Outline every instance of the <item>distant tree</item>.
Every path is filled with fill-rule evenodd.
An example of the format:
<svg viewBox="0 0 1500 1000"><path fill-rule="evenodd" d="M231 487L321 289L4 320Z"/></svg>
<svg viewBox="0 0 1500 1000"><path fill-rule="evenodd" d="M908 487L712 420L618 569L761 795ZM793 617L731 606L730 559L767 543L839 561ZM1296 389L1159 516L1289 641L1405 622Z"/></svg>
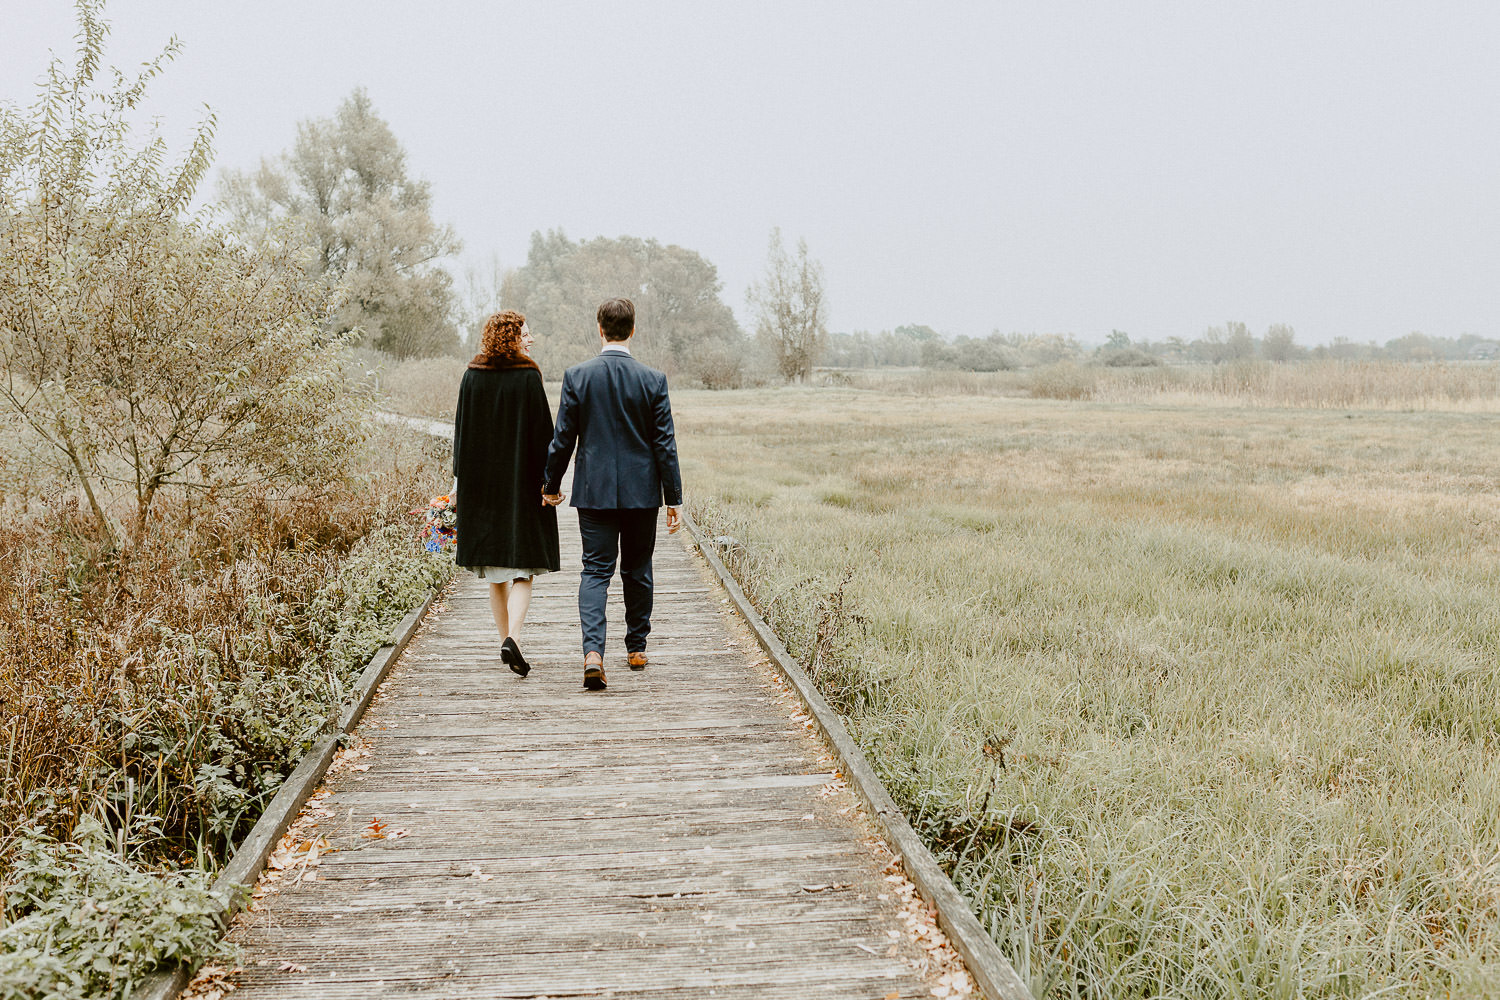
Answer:
<svg viewBox="0 0 1500 1000"><path fill-rule="evenodd" d="M922 351L929 344L942 344L942 337L930 327L917 325L902 325L893 330L883 330L873 335L865 331L856 331L852 333L829 333L816 364L832 367L865 368L888 367L913 367L921 364Z"/></svg>
<svg viewBox="0 0 1500 1000"><path fill-rule="evenodd" d="M1170 336L1155 344L1155 351L1168 362L1181 362L1189 356L1189 345L1181 336Z"/></svg>
<svg viewBox="0 0 1500 1000"><path fill-rule="evenodd" d="M1493 341L1472 333L1465 333L1450 342L1450 346L1445 351L1445 357L1452 360L1474 360L1487 358L1493 355Z"/></svg>
<svg viewBox="0 0 1500 1000"><path fill-rule="evenodd" d="M1019 364L1016 352L1005 343L1000 335L994 334L985 338L974 338L960 337L954 344L954 358L956 366L964 370L980 372L991 372L1015 369Z"/></svg>
<svg viewBox="0 0 1500 1000"><path fill-rule="evenodd" d="M1244 323L1232 321L1221 327L1209 327L1203 336L1189 345L1189 354L1193 359L1218 364L1239 359L1254 357L1257 352L1258 342Z"/></svg>
<svg viewBox="0 0 1500 1000"><path fill-rule="evenodd" d="M1291 326L1283 324L1273 324L1268 329L1262 343L1262 353L1267 360L1278 363L1285 363L1294 359L1297 355L1294 330Z"/></svg>
<svg viewBox="0 0 1500 1000"><path fill-rule="evenodd" d="M1415 331L1404 336L1387 342L1384 349L1387 355L1395 360L1417 362L1424 362L1437 360L1443 357L1442 347L1431 338L1420 332Z"/></svg>
<svg viewBox="0 0 1500 1000"><path fill-rule="evenodd" d="M1379 351L1378 347L1372 343L1362 344L1341 336L1336 336L1327 347L1327 356L1336 360L1368 360L1376 356Z"/></svg>
<svg viewBox="0 0 1500 1000"><path fill-rule="evenodd" d="M1196 361L1205 361L1215 364L1221 363L1227 359L1226 332L1222 327L1208 327L1203 335L1189 343L1189 356Z"/></svg>
<svg viewBox="0 0 1500 1000"><path fill-rule="evenodd" d="M882 331L876 335L874 345L877 364L885 366L909 367L921 365L921 353L926 344L941 341L940 336L928 326L902 326L893 331Z"/></svg>
<svg viewBox="0 0 1500 1000"><path fill-rule="evenodd" d="M1227 360L1237 360L1254 357L1257 353L1258 347L1258 342L1245 323L1232 321L1226 324L1225 352Z"/></svg>
<svg viewBox="0 0 1500 1000"><path fill-rule="evenodd" d="M871 368L879 366L875 341L867 331L856 331L852 333L830 333L826 339L822 351L817 360L817 364L830 367L845 368Z"/></svg>
<svg viewBox="0 0 1500 1000"><path fill-rule="evenodd" d="M457 290L457 320L460 337L455 351L461 356L469 356L478 353L483 328L487 318L505 307L501 304L506 273L497 256L493 254L485 267L470 266L465 268L462 281Z"/></svg>
<svg viewBox="0 0 1500 1000"><path fill-rule="evenodd" d="M896 327L892 333L897 337L901 337L918 343L922 343L942 339L940 334L930 326L918 324L909 324Z"/></svg>
<svg viewBox="0 0 1500 1000"><path fill-rule="evenodd" d="M0 106L0 410L15 432L40 442L60 473L76 482L110 547L141 544L161 496L190 489L228 496L258 484L294 485L335 475L361 438L361 415L341 372L341 345L318 330L328 306L325 285L306 273L299 248L278 244L252 246L187 211L211 160L212 119L200 124L181 163L167 167L167 147L158 133L142 146L133 145L130 120L144 99L147 84L177 50L171 45L132 82L116 71L112 87L96 85L107 28L98 3L79 3L78 64L71 70L54 61L38 102L25 112Z"/></svg>
<svg viewBox="0 0 1500 1000"><path fill-rule="evenodd" d="M821 264L809 256L805 239L799 241L795 258L786 253L779 227L772 230L765 272L747 291L747 299L756 316L758 337L772 349L780 374L789 381L807 381L826 335L826 306L824 300L824 272Z"/></svg>
<svg viewBox="0 0 1500 1000"><path fill-rule="evenodd" d="M1133 344L1128 334L1119 330L1112 330L1106 342L1098 351L1098 358L1103 365L1111 367L1147 367L1159 365L1163 362L1152 351L1149 342Z"/></svg>
<svg viewBox="0 0 1500 1000"><path fill-rule="evenodd" d="M1044 366L1080 357L1085 351L1072 334L1023 334L1016 332L1002 335L996 331L990 336L1011 349L1019 365L1027 368Z"/></svg>
<svg viewBox="0 0 1500 1000"><path fill-rule="evenodd" d="M737 384L744 371L744 337L732 313L720 296L722 285L715 266L693 250L630 236L573 242L562 231L534 232L525 266L506 273L500 292L504 307L524 313L537 341L533 352L545 371L559 374L564 368L593 356L598 350L597 306L613 297L630 297L636 308L635 354L672 375L683 374L713 388Z"/></svg>
<svg viewBox="0 0 1500 1000"><path fill-rule="evenodd" d="M451 275L437 263L459 251L460 244L451 227L437 225L432 219L429 183L408 176L405 153L387 122L379 117L363 87L346 98L331 119L310 119L299 123L293 147L251 172L228 171L221 179L220 194L234 225L244 232L262 236L289 222L313 248L312 272L341 283L347 290L346 303L328 321L333 334L360 330L366 344L402 357L432 355L455 349L454 300Z"/></svg>
<svg viewBox="0 0 1500 1000"><path fill-rule="evenodd" d="M959 367L958 354L956 346L940 340L922 342L920 350L920 363L923 368L933 370L954 369Z"/></svg>

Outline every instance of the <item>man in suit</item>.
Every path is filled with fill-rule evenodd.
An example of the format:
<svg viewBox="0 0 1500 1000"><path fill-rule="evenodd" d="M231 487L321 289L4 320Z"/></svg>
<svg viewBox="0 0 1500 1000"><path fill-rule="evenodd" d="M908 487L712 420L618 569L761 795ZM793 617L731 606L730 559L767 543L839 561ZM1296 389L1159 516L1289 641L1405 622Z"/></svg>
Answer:
<svg viewBox="0 0 1500 1000"><path fill-rule="evenodd" d="M569 368L564 375L554 435L546 460L542 500L552 506L561 502L561 479L577 447L571 505L577 509L583 548L583 568L579 590L579 611L584 653L584 688L602 691L606 686L603 658L606 635L606 596L618 558L625 606L627 662L631 669L644 669L653 600L652 562L659 506L666 505L669 534L679 530L682 489L666 375L632 358L630 346L635 320L633 302L618 297L602 304L596 313L602 349L596 358Z"/></svg>

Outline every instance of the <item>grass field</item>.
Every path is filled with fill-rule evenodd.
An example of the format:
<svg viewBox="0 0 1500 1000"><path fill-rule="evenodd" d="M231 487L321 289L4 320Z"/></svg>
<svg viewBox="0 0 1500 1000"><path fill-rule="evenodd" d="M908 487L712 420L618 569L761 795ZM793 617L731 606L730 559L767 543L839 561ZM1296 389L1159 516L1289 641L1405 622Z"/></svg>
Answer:
<svg viewBox="0 0 1500 1000"><path fill-rule="evenodd" d="M1040 368L989 373L954 371L896 370L829 370L819 376L824 382L858 388L931 396L988 395L1164 405L1252 406L1340 409L1344 408L1449 411L1500 413L1500 364L1491 362L1409 363L1390 361L1361 362L1330 360L1277 364L1257 359L1244 359L1219 365L1199 364L1133 368L1067 361ZM404 386L419 380L408 374L399 380Z"/></svg>
<svg viewBox="0 0 1500 1000"><path fill-rule="evenodd" d="M1500 996L1500 427L1470 402L1413 412L1092 402L825 389L673 393L689 500L764 613L841 709L878 770L1039 997L1158 997Z"/></svg>

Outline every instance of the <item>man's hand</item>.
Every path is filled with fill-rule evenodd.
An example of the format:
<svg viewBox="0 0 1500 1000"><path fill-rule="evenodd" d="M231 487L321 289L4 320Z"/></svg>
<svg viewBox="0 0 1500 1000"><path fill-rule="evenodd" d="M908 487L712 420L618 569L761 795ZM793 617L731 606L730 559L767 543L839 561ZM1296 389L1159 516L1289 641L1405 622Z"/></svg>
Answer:
<svg viewBox="0 0 1500 1000"><path fill-rule="evenodd" d="M666 506L668 533L672 534L676 533L681 527L681 521L678 507Z"/></svg>
<svg viewBox="0 0 1500 1000"><path fill-rule="evenodd" d="M542 505L554 507L562 503L564 496L562 493L550 494L543 492L542 497Z"/></svg>

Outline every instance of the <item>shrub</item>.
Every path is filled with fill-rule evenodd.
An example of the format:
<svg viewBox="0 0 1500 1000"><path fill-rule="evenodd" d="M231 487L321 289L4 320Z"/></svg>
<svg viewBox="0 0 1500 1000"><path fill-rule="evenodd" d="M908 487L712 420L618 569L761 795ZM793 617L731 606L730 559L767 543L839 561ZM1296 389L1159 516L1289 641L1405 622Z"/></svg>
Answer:
<svg viewBox="0 0 1500 1000"><path fill-rule="evenodd" d="M140 149L133 147L129 116L144 98L146 84L173 52L170 47L133 82L120 75L109 89L96 85L106 29L95 1L81 4L78 65L70 71L54 63L38 102L25 112L0 105L0 370L0 403L20 416L19 425L81 489L104 536L138 549L159 499L212 489L221 496L338 474L357 447L363 427L361 397L342 377L339 339L321 335L319 321L330 307L329 289L308 274L298 247L272 242L254 246L186 212L211 158L212 121L201 124L181 164L166 170L164 142L156 135Z"/></svg>
<svg viewBox="0 0 1500 1000"><path fill-rule="evenodd" d="M1163 364L1162 359L1135 347L1127 347L1122 349L1107 351L1101 357L1101 363L1108 367L1118 368L1139 367L1155 367Z"/></svg>
<svg viewBox="0 0 1500 1000"><path fill-rule="evenodd" d="M743 386L745 378L744 365L744 352L741 348L727 344L714 342L703 345L693 352L686 365L690 377L705 389L716 390L739 388Z"/></svg>
<svg viewBox="0 0 1500 1000"><path fill-rule="evenodd" d="M0 995L9 998L75 997L118 998L127 996L142 974L159 965L201 957L218 947L220 902L211 892L202 873L154 873L133 869L116 854L103 827L92 821L81 824L74 843L62 843L33 831L23 836L11 849L11 877L2 889L6 924L0 931Z"/></svg>
<svg viewBox="0 0 1500 1000"><path fill-rule="evenodd" d="M1018 367L1018 359L1014 350L1000 341L996 336L984 339L960 338L954 347L956 364L961 369L978 372L991 372L1012 370Z"/></svg>
<svg viewBox="0 0 1500 1000"><path fill-rule="evenodd" d="M0 997L115 995L157 961L200 954L216 937L202 874L170 871L185 864L209 872L225 858L314 738L326 730L367 658L385 640L396 621L452 572L451 562L424 554L406 523L386 523L354 543L340 527L360 527L368 514L351 504L349 521L329 525L278 504L245 512L244 523L260 529L246 535L226 516L220 550L199 549L200 572L181 576L181 565L155 550L155 570L135 574L136 592L123 594L98 587L75 550L86 545L67 536L73 521L93 527L76 503L60 502L28 523L0 530L0 556L14 572L0 579L0 723L8 732L0 823L0 883L8 926L0 935ZM41 528L58 542L25 550ZM365 505L379 510L379 479Z"/></svg>
<svg viewBox="0 0 1500 1000"><path fill-rule="evenodd" d="M1096 371L1069 361L1062 361L1034 371L1030 379L1030 393L1033 397L1066 400L1089 400L1094 394L1098 379Z"/></svg>

